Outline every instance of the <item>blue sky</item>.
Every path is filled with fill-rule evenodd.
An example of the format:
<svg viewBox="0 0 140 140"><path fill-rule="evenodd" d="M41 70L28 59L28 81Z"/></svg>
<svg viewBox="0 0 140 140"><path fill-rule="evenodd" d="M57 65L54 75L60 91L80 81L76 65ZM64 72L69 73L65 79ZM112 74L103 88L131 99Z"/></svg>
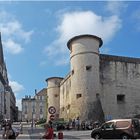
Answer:
<svg viewBox="0 0 140 140"><path fill-rule="evenodd" d="M17 104L20 108L21 97L22 98L26 95L30 95L34 96L35 89L39 90L38 91L47 86L45 79L52 76L56 76L65 77L68 73L70 69L69 58L69 51L66 45L67 41L72 37L76 35L83 34L93 34L98 36L103 39L103 45L99 52L112 55L126 56L131 57L140 57L140 47L139 43L140 33L140 1L133 1L93 1L51 1L53 2L45 1L23 1L25 2L12 1L6 2L0 2L0 29L2 36L2 41L4 50L4 54L8 72L9 82L12 88L15 93L17 100Z"/></svg>

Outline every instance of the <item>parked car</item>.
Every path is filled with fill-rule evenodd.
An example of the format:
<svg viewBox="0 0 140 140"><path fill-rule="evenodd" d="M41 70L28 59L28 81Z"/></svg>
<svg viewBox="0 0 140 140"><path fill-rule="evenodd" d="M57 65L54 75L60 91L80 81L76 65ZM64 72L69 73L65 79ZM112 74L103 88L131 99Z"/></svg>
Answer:
<svg viewBox="0 0 140 140"><path fill-rule="evenodd" d="M102 125L101 126L101 127L93 129L93 131L91 133L91 137L95 139L101 139L99 138L106 139L124 139L124 140L128 139L139 138L140 134L140 123L139 119L133 118L135 119L121 119L111 120L106 122Z"/></svg>

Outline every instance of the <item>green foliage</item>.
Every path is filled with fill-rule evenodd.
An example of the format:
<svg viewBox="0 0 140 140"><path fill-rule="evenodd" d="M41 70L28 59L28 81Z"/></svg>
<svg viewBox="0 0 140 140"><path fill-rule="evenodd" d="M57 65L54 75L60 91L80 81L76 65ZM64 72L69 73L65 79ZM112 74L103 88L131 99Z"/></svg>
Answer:
<svg viewBox="0 0 140 140"><path fill-rule="evenodd" d="M56 120L53 122L55 125L60 124L64 125L68 122L66 121L62 118L61 118L57 120Z"/></svg>
<svg viewBox="0 0 140 140"><path fill-rule="evenodd" d="M36 125L37 123L37 125L46 123L46 119L42 119L44 118L40 119L39 121L37 121Z"/></svg>

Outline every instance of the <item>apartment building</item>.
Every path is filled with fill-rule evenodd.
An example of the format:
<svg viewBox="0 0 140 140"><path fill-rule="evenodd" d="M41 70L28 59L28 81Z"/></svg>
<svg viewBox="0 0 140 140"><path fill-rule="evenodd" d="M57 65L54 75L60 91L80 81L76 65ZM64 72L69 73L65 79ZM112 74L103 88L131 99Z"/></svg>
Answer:
<svg viewBox="0 0 140 140"><path fill-rule="evenodd" d="M15 95L14 94L11 87L10 88L8 77L6 65L4 60L3 49L1 38L1 32L0 34L0 122L3 119L10 119L14 121L15 121L15 117L16 103Z"/></svg>
<svg viewBox="0 0 140 140"><path fill-rule="evenodd" d="M22 98L22 121L30 121L35 120L46 119L46 106L47 106L46 102L47 104L46 100L47 96L46 95L46 90L45 88L43 89L37 93L38 92L35 92L35 96L33 97L29 96L25 96L25 98Z"/></svg>

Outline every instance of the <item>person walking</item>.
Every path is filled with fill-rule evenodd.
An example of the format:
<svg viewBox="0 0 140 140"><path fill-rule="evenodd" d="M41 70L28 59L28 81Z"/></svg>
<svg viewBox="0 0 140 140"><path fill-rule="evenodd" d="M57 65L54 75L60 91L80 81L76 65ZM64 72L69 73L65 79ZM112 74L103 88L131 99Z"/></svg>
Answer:
<svg viewBox="0 0 140 140"><path fill-rule="evenodd" d="M75 123L76 123L77 130L81 129L80 128L80 118L78 116Z"/></svg>
<svg viewBox="0 0 140 140"><path fill-rule="evenodd" d="M72 129L75 129L75 119L73 119L72 124Z"/></svg>
<svg viewBox="0 0 140 140"><path fill-rule="evenodd" d="M23 126L21 122L20 123L20 134L24 133L23 132Z"/></svg>
<svg viewBox="0 0 140 140"><path fill-rule="evenodd" d="M16 139L16 135L13 129L12 130L12 126L11 123L8 123L7 125L6 123L3 134L3 139Z"/></svg>
<svg viewBox="0 0 140 140"><path fill-rule="evenodd" d="M52 127L47 123L45 126L45 135L43 137L44 139L48 139L52 140L54 137L54 131Z"/></svg>

